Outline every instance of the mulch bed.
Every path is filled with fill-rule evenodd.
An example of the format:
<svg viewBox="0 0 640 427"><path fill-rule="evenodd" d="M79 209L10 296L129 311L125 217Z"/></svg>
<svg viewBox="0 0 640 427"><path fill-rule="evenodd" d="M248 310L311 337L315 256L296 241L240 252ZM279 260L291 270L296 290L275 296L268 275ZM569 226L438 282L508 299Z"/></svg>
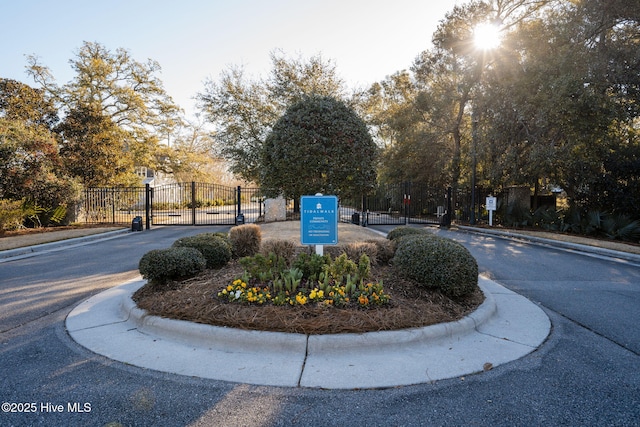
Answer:
<svg viewBox="0 0 640 427"><path fill-rule="evenodd" d="M158 291L146 284L132 296L137 305L152 315L206 324L244 329L309 334L358 333L412 328L459 320L477 308L484 301L484 295L479 289L466 297L454 300L436 291L418 287L414 282L400 278L392 266L372 266L372 281L383 280L385 292L391 295L391 304L369 308L349 307L330 307L314 304L291 306L255 305L228 302L217 297L219 291L241 275L243 269L235 260L219 270L209 270L194 278L182 282L169 284L169 290Z"/></svg>

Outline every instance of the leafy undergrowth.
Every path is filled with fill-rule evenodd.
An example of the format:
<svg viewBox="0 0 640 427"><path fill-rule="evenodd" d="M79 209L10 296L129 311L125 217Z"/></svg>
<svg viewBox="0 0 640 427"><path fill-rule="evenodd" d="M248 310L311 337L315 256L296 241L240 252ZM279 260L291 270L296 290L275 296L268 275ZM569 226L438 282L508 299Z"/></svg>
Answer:
<svg viewBox="0 0 640 427"><path fill-rule="evenodd" d="M411 281L401 279L391 266L371 266L373 282L383 280L385 292L391 296L390 304L366 308L352 307L335 307L322 304L310 304L290 306L260 305L231 303L217 296L218 292L242 274L243 269L235 260L220 269L206 271L194 278L170 285L168 290L160 292L146 284L132 296L137 305L152 315L201 323L250 330L276 331L292 333L315 334L358 333L411 328L458 320L476 309L484 301L484 295L479 289L464 298L452 299L436 291L421 288Z"/></svg>

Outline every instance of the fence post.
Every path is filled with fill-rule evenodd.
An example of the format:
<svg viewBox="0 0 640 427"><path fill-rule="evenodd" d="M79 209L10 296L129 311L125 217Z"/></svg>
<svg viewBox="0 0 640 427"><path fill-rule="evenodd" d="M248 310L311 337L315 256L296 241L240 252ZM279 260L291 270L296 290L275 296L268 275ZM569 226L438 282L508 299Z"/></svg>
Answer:
<svg viewBox="0 0 640 427"><path fill-rule="evenodd" d="M192 225L196 225L196 184L193 180L191 183L191 197L192 217Z"/></svg>
<svg viewBox="0 0 640 427"><path fill-rule="evenodd" d="M446 227L450 227L452 222L452 187L449 186L447 189L447 205L444 223L445 228Z"/></svg>
<svg viewBox="0 0 640 427"><path fill-rule="evenodd" d="M115 224L116 223L115 216L115 188L112 187L110 190L111 190L111 207L112 219L112 223Z"/></svg>
<svg viewBox="0 0 640 427"><path fill-rule="evenodd" d="M403 201L404 209L405 225L409 225L409 211L411 200L410 187L410 183L405 181L404 186L404 194Z"/></svg>
<svg viewBox="0 0 640 427"><path fill-rule="evenodd" d="M236 207L236 218L241 212L241 186L237 186L236 191L236 202L237 206Z"/></svg>
<svg viewBox="0 0 640 427"><path fill-rule="evenodd" d="M150 230L150 221L151 217L150 213L151 209L151 204L150 202L151 198L150 196L151 188L149 183L146 183L145 186L145 226L146 230Z"/></svg>
<svg viewBox="0 0 640 427"><path fill-rule="evenodd" d="M241 186L237 186L236 193L236 200L237 204L236 209L235 225L239 225L244 224L244 217L242 213L241 206L241 197L242 193Z"/></svg>

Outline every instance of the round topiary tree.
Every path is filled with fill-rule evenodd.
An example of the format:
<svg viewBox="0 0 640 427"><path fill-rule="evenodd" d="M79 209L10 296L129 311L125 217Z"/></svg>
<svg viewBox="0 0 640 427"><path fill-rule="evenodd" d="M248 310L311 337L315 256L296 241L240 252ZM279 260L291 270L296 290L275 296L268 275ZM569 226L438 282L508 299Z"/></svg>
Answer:
<svg viewBox="0 0 640 427"><path fill-rule="evenodd" d="M288 108L284 115L277 121L262 147L261 154L261 187L269 198L281 195L294 200L305 194L313 194L319 192L327 194L336 194L345 197L361 195L374 185L376 177L376 160L377 148L369 133L365 123L353 110L340 101L330 97L310 96Z"/></svg>
<svg viewBox="0 0 640 427"><path fill-rule="evenodd" d="M459 297L472 293L478 286L478 268L476 260L465 247L455 241L437 236L415 234L405 236L397 240L397 247L393 261L393 265L400 270L401 274L425 287L436 288L450 297Z"/></svg>

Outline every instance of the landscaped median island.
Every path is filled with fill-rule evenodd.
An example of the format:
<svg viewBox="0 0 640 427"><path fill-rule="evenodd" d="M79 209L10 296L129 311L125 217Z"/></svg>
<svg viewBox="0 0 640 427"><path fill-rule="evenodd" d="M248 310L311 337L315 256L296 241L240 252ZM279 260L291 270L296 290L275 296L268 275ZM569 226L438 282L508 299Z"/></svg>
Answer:
<svg viewBox="0 0 640 427"><path fill-rule="evenodd" d="M250 224L234 227L228 234L206 233L180 239L170 248L151 251L140 259L140 272L148 282L133 295L134 302L151 315L241 329L310 334L358 333L411 328L458 320L476 309L485 299L477 284L478 270L476 261L463 246L451 240L437 236L424 229L400 227L389 233L388 238L373 238L325 247L325 255L318 255L292 240L273 238L263 240L260 226Z"/></svg>

